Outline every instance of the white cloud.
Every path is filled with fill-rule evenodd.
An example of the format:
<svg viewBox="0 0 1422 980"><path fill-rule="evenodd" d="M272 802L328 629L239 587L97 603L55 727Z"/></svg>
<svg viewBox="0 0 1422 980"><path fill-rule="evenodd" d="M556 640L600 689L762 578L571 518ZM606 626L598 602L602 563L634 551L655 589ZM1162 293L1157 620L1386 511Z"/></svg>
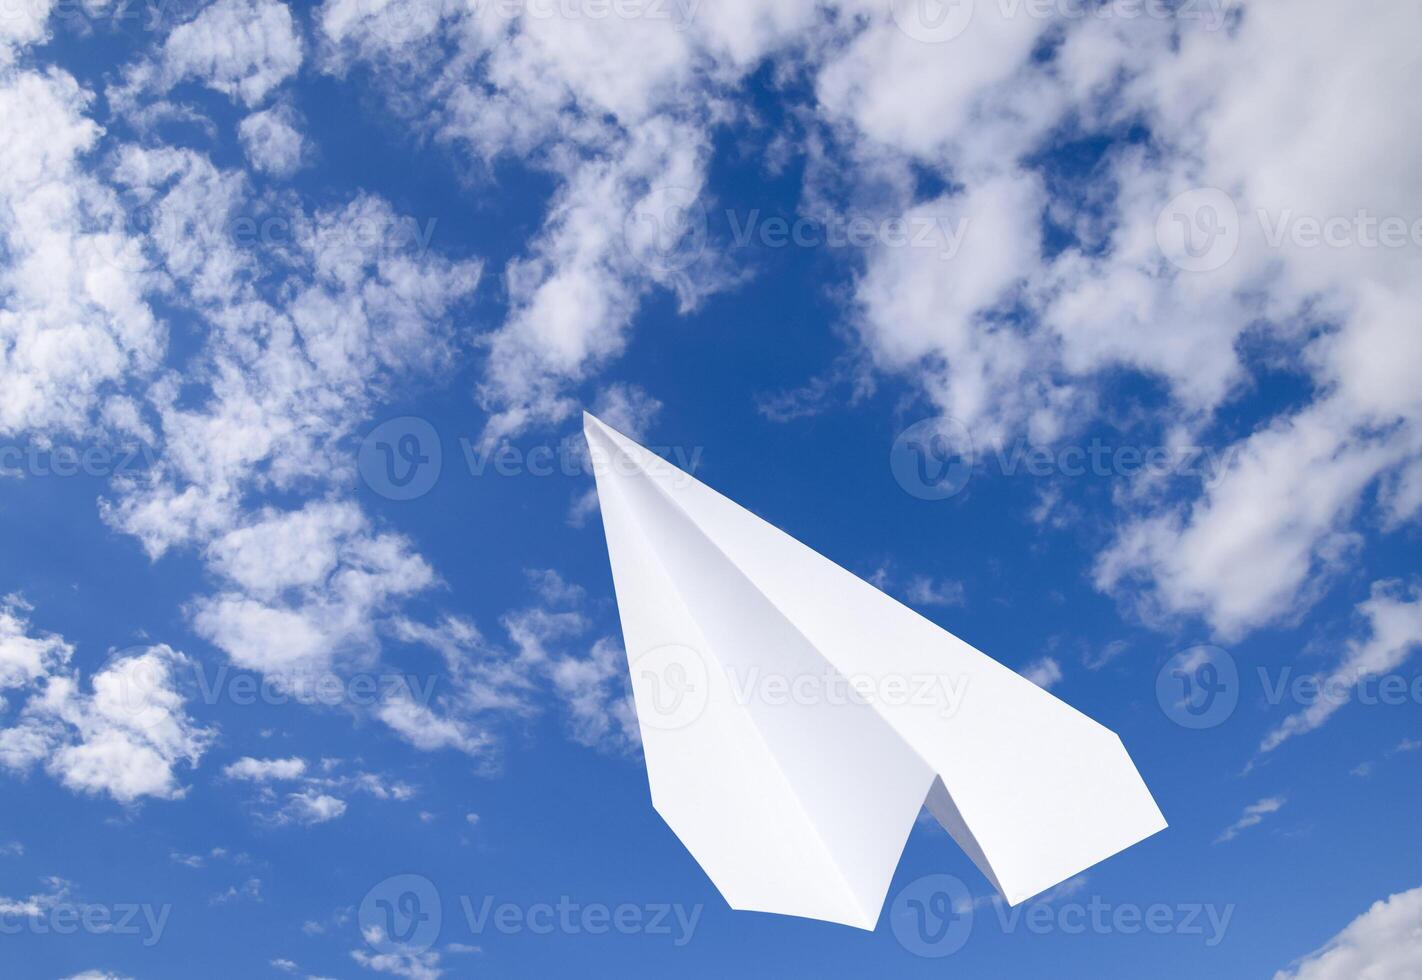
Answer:
<svg viewBox="0 0 1422 980"><path fill-rule="evenodd" d="M250 107L262 102L271 90L296 73L302 62L302 43L289 7L276 0L216 0L191 20L173 28L164 41L156 63L143 62L131 69L125 85L136 94L151 88L163 93L185 80L195 80Z"/></svg>
<svg viewBox="0 0 1422 980"><path fill-rule="evenodd" d="M1398 581L1374 583L1370 598L1358 606L1358 611L1368 622L1368 636L1349 641L1347 652L1341 660L1320 682L1321 690L1329 693L1315 701L1306 708L1288 717L1267 735L1260 746L1260 752L1272 751L1289 738L1318 729L1346 703L1346 698L1338 696L1340 692L1350 690L1362 681L1396 671L1422 643L1422 596L1416 588L1406 591Z"/></svg>
<svg viewBox="0 0 1422 980"><path fill-rule="evenodd" d="M70 976L65 980L132 980L132 978L120 975L116 973L100 970L90 970Z"/></svg>
<svg viewBox="0 0 1422 980"><path fill-rule="evenodd" d="M848 44L830 51L816 78L816 93L827 117L849 123L871 144L934 161L949 159L966 169L978 172L1026 152L1064 107L1064 93L1047 84L1046 73L1031 57L1042 35L1055 25L1043 18L1010 15L1001 4L976 4L967 33L945 44L925 43L902 29L890 12L890 5L868 5L868 24ZM838 5L852 11L858 4L846 3Z"/></svg>
<svg viewBox="0 0 1422 980"><path fill-rule="evenodd" d="M586 597L586 592L582 587L574 583L568 583L555 569L526 569L525 574L540 599L547 604L555 606L579 606Z"/></svg>
<svg viewBox="0 0 1422 980"><path fill-rule="evenodd" d="M388 952L372 953L358 949L351 952L352 958L361 966L376 972L386 973L411 980L437 980L445 974L440 965L441 955L433 950L418 952ZM382 937L376 936L374 942L382 942Z"/></svg>
<svg viewBox="0 0 1422 980"><path fill-rule="evenodd" d="M30 635L28 620L24 617L31 607L18 596L12 595L0 600L0 692L13 688L23 688L67 665L73 655L73 647L56 634ZM0 711L4 702L0 701Z"/></svg>
<svg viewBox="0 0 1422 980"><path fill-rule="evenodd" d="M1121 324L1097 349L1109 357L1118 339L1138 351L1132 362L1166 375L1188 409L1212 409L1243 380L1233 348L1245 327L1261 326L1298 354L1316 386L1317 397L1242 439L1236 464L1191 507L1143 517L1125 526L1097 576L1107 589L1135 580L1151 588L1149 599L1165 612L1199 612L1226 636L1292 616L1309 606L1347 554L1349 524L1378 480L1398 480L1422 451L1422 401L1399 367L1419 353L1415 318L1419 257L1416 248L1308 247L1286 236L1276 245L1267 240L1280 222L1304 216L1319 220L1412 215L1422 115L1414 96L1422 68L1406 58L1404 36L1422 28L1422 12L1390 6L1381 20L1355 18L1336 6L1311 0L1303 5L1251 4L1235 31L1185 31L1178 46L1146 58L1129 33L1093 24L1069 39L1075 65L1085 72L1117 58L1132 80L1119 92L1123 111L1143 111L1161 148L1149 160L1136 150L1119 155L1115 174L1126 194L1118 195L1113 249L1096 274L1072 284L1073 300L1094 324ZM1163 264L1151 244L1153 224L1164 202L1192 186L1221 187L1233 197L1241 228L1236 256L1214 272L1180 273ZM1305 119L1292 112L1289 93L1342 60L1358 60L1328 104ZM1308 28L1283 49L1272 40L1299 16ZM1390 515L1394 522L1411 510L1402 492ZM1354 113L1351 104L1367 104L1377 111ZM1139 332L1154 320L1157 334Z"/></svg>
<svg viewBox="0 0 1422 980"><path fill-rule="evenodd" d="M344 815L347 809L347 803L339 798L312 790L308 790L289 795L286 805L278 816L279 822L294 822L309 826L337 819Z"/></svg>
<svg viewBox="0 0 1422 980"><path fill-rule="evenodd" d="M298 779L305 775L307 767L305 760L298 757L271 759L259 759L251 757L244 757L224 767L224 774L227 778L261 783L272 781L286 781Z"/></svg>
<svg viewBox="0 0 1422 980"><path fill-rule="evenodd" d="M909 603L917 605L962 606L965 602L965 587L961 581L946 579L936 581L928 576L915 575L910 580L905 590L905 597Z"/></svg>
<svg viewBox="0 0 1422 980"><path fill-rule="evenodd" d="M630 693L626 681L626 660L622 648L614 640L604 638L596 641L586 657L559 657L550 666L550 675L555 691L564 703L568 713L571 737L578 743L611 752L634 751L640 744L640 735Z"/></svg>
<svg viewBox="0 0 1422 980"><path fill-rule="evenodd" d="M532 245L530 256L511 262L504 275L511 310L503 325L488 338L489 355L480 389L480 403L494 414L484 435L488 442L516 434L532 424L565 421L577 408L566 388L584 380L622 352L642 294L659 280L680 290L683 309L695 305L708 285L691 280L689 272L671 267L658 249L677 247L666 228L672 205L657 197L660 188L673 188L689 202L700 196L709 146L701 130L665 116L647 120L595 156L571 166L550 210L549 222ZM627 239L624 230L641 226L628 218L640 211L647 211L659 234L646 241Z"/></svg>
<svg viewBox="0 0 1422 980"><path fill-rule="evenodd" d="M526 664L489 643L471 621L447 615L438 625L421 624L403 617L395 620L391 629L392 636L402 641L426 646L438 652L444 660L448 685L436 700L438 705L453 712L474 715L482 713L529 714L533 711L534 680Z"/></svg>
<svg viewBox="0 0 1422 980"><path fill-rule="evenodd" d="M46 673L30 676L26 683L29 695L12 726L0 729L0 766L21 775L39 764L71 790L93 794L106 793L119 802L130 803L145 796L167 799L181 798L187 790L178 783L176 769L183 764L195 766L216 734L197 725L187 714L178 672L192 668L186 656L161 644L113 657L90 681L91 693L83 692L78 671L68 669L69 646L57 637L46 636L35 642L63 653L48 660ZM24 640L28 625L10 606L7 610L8 623Z"/></svg>
<svg viewBox="0 0 1422 980"><path fill-rule="evenodd" d="M260 759L245 757L223 769L228 780L252 784L255 792L249 803L257 820L276 826L295 824L309 827L339 819L346 814L352 797L367 796L380 801L407 802L417 797L417 789L408 783L364 770L347 770L339 758L323 758L317 766L308 765L302 758ZM239 855L233 863L246 864L245 855ZM278 791L276 784L287 784Z"/></svg>
<svg viewBox="0 0 1422 980"><path fill-rule="evenodd" d="M288 177L301 167L305 153L304 139L299 129L299 119L290 107L283 105L250 114L239 124L238 130L245 153L255 168L278 177Z"/></svg>
<svg viewBox="0 0 1422 980"><path fill-rule="evenodd" d="M294 513L264 511L247 524L217 539L208 550L214 569L238 588L196 600L193 621L197 631L227 653L235 665L260 671L282 684L298 688L336 666L338 656L357 663L378 648L376 620L394 600L423 590L435 582L433 571L401 535L373 533L356 504L315 502Z"/></svg>
<svg viewBox="0 0 1422 980"><path fill-rule="evenodd" d="M1137 520L1122 528L1115 542L1100 556L1095 580L1105 590L1130 582L1145 585L1146 601L1168 612L1196 612L1206 617L1222 636L1232 639L1265 622L1289 618L1308 606L1320 585L1347 559L1355 539L1348 527L1364 492L1382 469L1400 457L1411 437L1404 429L1381 438L1369 438L1326 404L1314 406L1246 438L1220 480L1192 505Z"/></svg>
<svg viewBox="0 0 1422 980"><path fill-rule="evenodd" d="M1418 976L1417 964L1422 961L1422 888L1416 888L1379 901L1320 949L1310 954L1293 967L1276 973L1273 980L1360 980L1365 977L1380 980L1401 980Z"/></svg>
<svg viewBox="0 0 1422 980"><path fill-rule="evenodd" d="M35 893L24 899L14 899L0 896L0 915L19 918L37 918L67 899L71 889L70 883L57 877L49 877L41 879L46 888L45 892Z"/></svg>
<svg viewBox="0 0 1422 980"><path fill-rule="evenodd" d="M608 425L635 440L644 441L664 404L639 385L618 382L608 385L599 392L594 404L594 413Z"/></svg>
<svg viewBox="0 0 1422 980"><path fill-rule="evenodd" d="M122 411L117 386L155 371L166 346L166 333L143 300L146 284L141 242L125 229L124 214L113 191L84 170L87 156L97 145L102 130L84 115L92 98L68 74L53 69L48 72L0 72L0 210L9 218L0 224L0 246L7 256L0 275L0 387L0 434L86 432L100 410Z"/></svg>
<svg viewBox="0 0 1422 980"><path fill-rule="evenodd" d="M165 299L202 319L206 343L183 370L164 373L144 391L144 410L155 418L159 452L149 473L117 479L102 512L109 524L136 537L155 560L177 547L199 548L220 588L188 605L196 631L226 652L232 662L292 688L323 674L370 667L378 656L380 630L401 601L436 584L434 572L404 537L380 531L345 494L355 478L355 437L374 406L398 385L451 364L456 349L452 312L476 289L482 268L476 260L451 261L428 249L437 223L398 216L384 200L367 194L314 212L303 209L295 197L258 199L241 171L224 170L193 150L127 145L113 153L112 178L150 218L144 229ZM252 502L275 490L295 501L288 509L253 508Z"/></svg>
<svg viewBox="0 0 1422 980"><path fill-rule="evenodd" d="M172 287L171 301L191 308L210 322L207 345L196 365L206 381L202 398L180 402L184 378L172 373L148 389L148 402L161 421L162 451L156 471L144 480L120 481L120 496L104 509L109 523L138 536L154 558L175 545L204 542L238 523L244 492L274 489L311 493L327 483L346 485L355 476L352 439L379 396L403 380L447 366L453 354L451 314L478 285L481 267L475 260L452 262L427 249L437 224L396 215L385 200L368 195L310 214L284 201L260 224L251 216L258 207L242 174L220 170L192 151L129 149L121 153L115 175L152 213L152 242Z"/></svg>
<svg viewBox="0 0 1422 980"><path fill-rule="evenodd" d="M424 751L433 751L445 748L453 748L471 755L477 755L489 748L493 740L486 734L474 730L466 721L452 717L441 717L430 708L408 697L394 697L385 701L377 711L378 717L415 747Z"/></svg>
<svg viewBox="0 0 1422 980"><path fill-rule="evenodd" d="M17 52L30 44L48 38L47 23L53 5L53 0L38 0L38 2L15 4L0 21L0 70L7 68L14 62Z"/></svg>
<svg viewBox="0 0 1422 980"><path fill-rule="evenodd" d="M209 905L223 905L239 901L261 902L263 898L262 893L262 881L254 877L248 879L239 886L231 886L223 892L215 894L209 901Z"/></svg>
<svg viewBox="0 0 1422 980"><path fill-rule="evenodd" d="M1234 840L1242 831L1261 824L1266 816L1280 810L1287 801L1282 797L1270 797L1246 806L1240 818L1228 827L1216 838L1215 843L1222 843Z"/></svg>
<svg viewBox="0 0 1422 980"><path fill-rule="evenodd" d="M1044 689L1049 689L1060 681L1064 676L1060 665L1057 660L1049 656L1045 656L1024 666L1019 672L1031 682Z"/></svg>
<svg viewBox="0 0 1422 980"><path fill-rule="evenodd" d="M819 16L815 4L799 0L774 7L738 0L680 23L672 17L544 17L525 8L430 8L397 0L375 4L327 0L318 14L328 68L342 73L357 59L377 69L389 88L393 104L447 143L466 150L483 163L510 152L553 174L558 184L542 231L504 276L512 307L502 327L487 338L489 357L479 389L481 403L492 415L484 437L490 444L535 425L561 422L577 407L568 392L621 353L642 298L655 284L672 289L685 311L727 280L713 256L678 252L677 208L689 204L693 227L709 150L708 121L727 110L718 100L721 89L752 69L760 55L793 38Z"/></svg>
<svg viewBox="0 0 1422 980"><path fill-rule="evenodd" d="M1021 172L987 178L965 190L910 209L904 216L910 226L931 232L927 247L881 244L868 253L865 272L857 286L860 333L879 368L913 374L943 413L962 421L982 443L998 443L1025 426L1043 441L1058 436L1057 412L1070 395L1051 381L1053 347L1049 338L1035 337L1005 316L1035 274L1040 274L1039 225L1046 201L1038 177Z"/></svg>
<svg viewBox="0 0 1422 980"><path fill-rule="evenodd" d="M1152 614L1201 614L1224 635L1236 635L1304 609L1349 558L1348 525L1379 483L1388 527L1422 514L1422 412L1404 366L1418 342L1416 249L1316 248L1273 242L1256 212L1327 217L1357 212L1411 217L1422 112L1412 94L1420 79L1406 42L1422 25L1415 7L1390 7L1383 25L1322 0L1306 0L1306 28L1285 51L1275 43L1301 9L1266 3L1199 16L1048 18L979 5L961 39L923 44L881 4L720 3L682 24L596 22L329 0L317 15L335 71L363 59L389 84L393 103L481 161L518 153L559 180L543 232L505 278L513 309L492 337L480 394L493 440L572 413L572 390L620 355L643 295L655 284L679 290L685 306L725 283L705 266L668 275L655 235L627 235L633 262L612 249L618 223L675 184L693 208L702 195L708 134L735 113L736 84L767 55L813 79L815 103L805 114L806 207L835 206L834 186L858 213L937 226L936 248L876 247L865 253L854 296L858 341L874 366L912 379L939 410L964 420L982 444L1021 434L1051 444L1094 419L1102 379L1122 370L1161 383L1170 404L1147 422L1173 444L1208 431L1216 412L1252 382L1239 345L1250 329L1279 344L1316 385L1315 402L1244 429L1234 467L1192 501L1161 504L1160 486L1145 479L1117 494L1125 519L1098 569L1097 584ZM1156 238L1157 219L1168 200L1197 185L1225 188L1242 215L1238 255L1208 274L1172 267ZM1114 137L1129 125L1148 130L1149 140L1116 141L1087 177L1057 174L1033 157L1054 134ZM1343 59L1365 66L1345 74L1336 101L1299 120L1294 95ZM936 175L950 189L922 194L915 168ZM1067 237L1060 252L1043 249L1048 226ZM573 524L591 514L591 496L574 503ZM1306 477L1314 493L1293 492Z"/></svg>

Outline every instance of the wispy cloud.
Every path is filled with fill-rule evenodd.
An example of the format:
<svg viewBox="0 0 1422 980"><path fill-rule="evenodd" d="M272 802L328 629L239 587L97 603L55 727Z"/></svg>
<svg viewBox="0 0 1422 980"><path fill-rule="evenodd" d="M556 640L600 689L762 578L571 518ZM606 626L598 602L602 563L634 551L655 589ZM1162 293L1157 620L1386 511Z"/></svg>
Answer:
<svg viewBox="0 0 1422 980"><path fill-rule="evenodd" d="M1232 841L1242 832L1263 822L1268 815L1278 812L1287 803L1284 797L1268 797L1247 806L1238 820L1226 828L1215 840L1216 844Z"/></svg>

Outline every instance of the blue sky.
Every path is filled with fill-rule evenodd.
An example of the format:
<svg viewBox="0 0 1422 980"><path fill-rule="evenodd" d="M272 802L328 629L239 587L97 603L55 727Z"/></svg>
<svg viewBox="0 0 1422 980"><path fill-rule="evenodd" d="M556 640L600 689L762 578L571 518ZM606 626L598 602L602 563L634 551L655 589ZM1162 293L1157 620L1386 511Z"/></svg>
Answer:
<svg viewBox="0 0 1422 980"><path fill-rule="evenodd" d="M1383 4L1106 4L790 2L543 4L187 0L150 6L18 4L0 25L0 722L0 976L34 978L668 975L1272 976L1294 980L1415 976L1422 897L1415 851L1422 608L1416 557L1422 498L1419 158L1417 11ZM1171 827L1027 904L1008 910L944 831L918 821L874 932L730 909L649 803L594 484L580 451L584 407L1120 734ZM969 461L951 486L916 484L894 446L916 424ZM1299 95L1330 78L1306 114Z"/></svg>

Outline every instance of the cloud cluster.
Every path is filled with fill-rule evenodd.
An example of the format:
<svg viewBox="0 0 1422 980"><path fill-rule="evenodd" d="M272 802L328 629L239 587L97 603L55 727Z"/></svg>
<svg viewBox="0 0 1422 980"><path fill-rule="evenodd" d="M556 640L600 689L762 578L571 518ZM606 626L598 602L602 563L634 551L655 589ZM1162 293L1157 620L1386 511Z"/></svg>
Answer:
<svg viewBox="0 0 1422 980"><path fill-rule="evenodd" d="M913 19L911 5L736 2L697 9L689 19L534 17L518 6L462 8L327 1L317 17L323 66L339 73L361 64L385 82L392 103L479 162L514 154L558 178L543 231L504 275L512 309L490 339L480 398L491 414L490 440L570 415L570 391L619 354L648 287L677 290L685 307L732 282L706 257L717 250L700 236L709 140L723 122L747 118L736 102L748 72L768 61L783 78L809 79L813 95L794 117L806 163L805 204L963 231L963 248L869 247L859 258L850 319L868 364L911 381L938 409L963 421L984 445L1023 435L1050 445L1097 418L1105 382L1125 371L1161 387L1169 409L1145 422L1165 444L1212 438L1232 441L1229 470L1208 487L1140 481L1122 496L1118 534L1098 558L1094 581L1148 618L1199 615L1226 638L1290 617L1314 599L1357 550L1349 524L1377 487L1385 526L1414 520L1422 505L1422 405L1402 365L1415 361L1418 249L1369 247L1367 233L1340 243L1337 229L1359 215L1412 227L1411 187L1420 155L1416 64L1405 41L1421 27L1416 9L1393 6L1366 19L1321 0L1299 6L1265 2L1144 17L1052 17L1005 5L976 5L959 36ZM1257 366L1240 351L1255 336L1277 347L1315 392L1310 400L1222 434L1218 414L1248 392ZM1344 58L1358 64L1326 107L1300 118L1295 94ZM1228 256L1205 263L1170 247L1178 218L1190 233L1228 234ZM1096 140L1109 148L1083 170L1051 149ZM1296 233L1311 221L1329 229L1330 246Z"/></svg>
<svg viewBox="0 0 1422 980"><path fill-rule="evenodd" d="M0 248L6 255L0 282L0 433L48 435L87 432L99 416L121 429L132 427L136 412L123 391L128 381L153 375L166 349L166 331L146 303L141 240L133 234L117 194L92 174L88 162L103 132L85 113L93 98L69 75L61 71L0 71L0 117L10 138L0 139L0 209L8 218L0 224Z"/></svg>
<svg viewBox="0 0 1422 980"><path fill-rule="evenodd" d="M350 796L358 794L379 800L408 801L416 795L416 788L407 783L361 770L345 771L343 760L324 757L316 767L299 757L263 759L248 756L224 766L223 773L228 781L251 785L257 792L251 803L259 819L276 826L294 824L309 827L339 819L348 812Z"/></svg>
<svg viewBox="0 0 1422 980"><path fill-rule="evenodd" d="M1416 888L1379 901L1351 923L1325 946L1306 957L1295 966L1275 973L1274 980L1351 980L1364 977L1406 977L1413 974L1422 954L1422 888Z"/></svg>
<svg viewBox="0 0 1422 980"><path fill-rule="evenodd" d="M269 93L297 72L303 60L302 42L289 6L277 0L216 0L189 20L176 26L167 34L155 56L132 65L122 86L110 94L131 110L185 81L195 81L251 108L263 101Z"/></svg>
<svg viewBox="0 0 1422 980"><path fill-rule="evenodd" d="M120 652L91 677L86 692L79 671L68 668L73 648L54 634L30 635L23 607L11 602L0 611L0 665L5 665L6 686L24 690L28 696L12 719L0 715L0 767L22 775L38 764L72 791L107 795L124 804L146 797L177 799L187 792L178 780L179 767L197 765L216 733L197 724L187 713L178 676L191 664L183 654L161 645Z"/></svg>

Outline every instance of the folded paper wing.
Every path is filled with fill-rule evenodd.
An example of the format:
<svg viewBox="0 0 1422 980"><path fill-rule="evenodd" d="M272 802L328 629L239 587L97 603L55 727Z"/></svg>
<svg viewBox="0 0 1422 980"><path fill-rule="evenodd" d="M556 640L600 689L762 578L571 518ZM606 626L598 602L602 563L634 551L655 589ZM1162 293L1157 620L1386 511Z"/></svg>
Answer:
<svg viewBox="0 0 1422 980"><path fill-rule="evenodd" d="M1165 821L1117 735L597 420L585 414L585 431L593 461L654 806L735 909L777 912L874 929L899 857L921 808L925 805L1011 905L1029 898L1166 827Z"/></svg>

